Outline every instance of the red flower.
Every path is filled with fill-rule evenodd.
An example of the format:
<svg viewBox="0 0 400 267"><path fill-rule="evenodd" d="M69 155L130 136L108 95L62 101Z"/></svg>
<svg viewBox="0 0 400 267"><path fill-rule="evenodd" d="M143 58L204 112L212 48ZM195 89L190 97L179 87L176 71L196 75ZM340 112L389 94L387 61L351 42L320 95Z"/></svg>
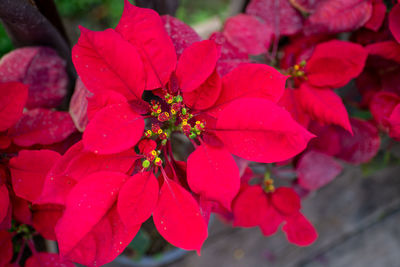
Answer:
<svg viewBox="0 0 400 267"><path fill-rule="evenodd" d="M231 203L240 188L239 170L231 154L261 162L274 162L291 158L305 148L312 135L294 121L288 113L276 104L284 92L286 77L271 67L257 64L249 64L240 66L221 78L216 69L221 49L214 41L208 40L187 44L174 34L171 40L168 35L178 31L172 27L184 27L178 23L167 23L167 32L160 17L153 11L134 7L126 0L123 16L115 30L111 29L101 32L93 32L82 28L80 40L73 49L73 60L81 79L93 96L89 97L87 105L87 124L81 142L72 147L53 167L47 176L42 194L36 202L60 204L65 205L65 211L56 228L56 233L62 255L80 263L90 265L99 265L110 261L121 252L136 233L142 223L153 214L154 223L163 237L172 244L187 249L199 251L207 235L207 215L201 203L215 202L231 210ZM187 167L175 159L172 153L170 139L172 134L182 134L190 139L196 150L188 156ZM152 90L154 99L148 104L142 100L143 90ZM138 147L139 156L132 152L134 147ZM104 242L93 237L102 235Z"/></svg>
<svg viewBox="0 0 400 267"><path fill-rule="evenodd" d="M281 187L275 190L272 185L271 180L267 179L264 190L260 185L251 186L244 184L233 203L234 226L249 227L259 226L263 234L267 236L274 234L282 223L285 223L282 229L285 233L289 241L300 246L305 246L309 245L315 241L317 237L317 233L312 225L304 216L300 211L300 199L293 189L286 187Z"/></svg>

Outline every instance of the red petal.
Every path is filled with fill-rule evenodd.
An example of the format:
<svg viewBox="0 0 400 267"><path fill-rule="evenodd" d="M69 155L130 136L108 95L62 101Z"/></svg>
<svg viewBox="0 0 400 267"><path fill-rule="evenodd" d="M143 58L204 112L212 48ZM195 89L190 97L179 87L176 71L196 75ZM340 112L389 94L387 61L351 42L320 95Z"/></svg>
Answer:
<svg viewBox="0 0 400 267"><path fill-rule="evenodd" d="M172 40L178 57L182 54L183 51L193 43L201 41L202 39L192 28L183 22L178 19L168 15L162 15L161 18L164 24L165 29L167 33Z"/></svg>
<svg viewBox="0 0 400 267"><path fill-rule="evenodd" d="M239 193L236 197L232 205L232 209L234 217L234 226L247 227L251 227L256 226L260 224L268 218L266 216L268 208L268 200L266 194L260 186L246 186L241 189Z"/></svg>
<svg viewBox="0 0 400 267"><path fill-rule="evenodd" d="M306 189L311 190L316 190L321 187L329 183L340 174L342 170L342 166L332 157L326 154L311 150L302 155L297 165L296 170L298 177L298 181L301 186Z"/></svg>
<svg viewBox="0 0 400 267"><path fill-rule="evenodd" d="M298 93L300 104L304 111L308 113L311 118L316 120L322 124L333 124L338 125L342 127L352 133L351 124L350 126L349 117L346 108L343 103L341 98L333 91L329 89L317 89L313 88L306 84L302 84L300 88Z"/></svg>
<svg viewBox="0 0 400 267"><path fill-rule="evenodd" d="M108 154L121 152L134 146L139 141L142 136L144 128L144 121L142 117L131 109L128 104L123 104L122 103L108 106L99 111L88 124L82 138L85 148L93 152L101 154Z"/></svg>
<svg viewBox="0 0 400 267"><path fill-rule="evenodd" d="M283 95L280 99L278 103L279 105L290 113L293 119L294 119L301 125L306 128L307 128L310 122L310 118L309 116L303 109L300 105L300 94L299 90L292 89L290 88L286 88Z"/></svg>
<svg viewBox="0 0 400 267"><path fill-rule="evenodd" d="M389 92L378 92L373 96L369 107L370 111L378 125L382 127L386 127L385 122L386 124L386 120L390 115L394 109L400 102L400 98L397 94Z"/></svg>
<svg viewBox="0 0 400 267"><path fill-rule="evenodd" d="M337 156L338 157L344 160L354 164L358 164L367 162L373 158L377 153L379 149L380 145L380 138L378 130L370 123L366 121L361 120L352 118L350 120L352 127L354 135L352 137L348 132L337 130L340 134L341 146L341 150Z"/></svg>
<svg viewBox="0 0 400 267"><path fill-rule="evenodd" d="M395 61L400 64L400 44L394 41L382 41L384 42L379 42L371 44L370 44L365 47L368 52L370 55L374 55L382 57L386 59ZM400 15L399 13L399 17L400 19Z"/></svg>
<svg viewBox="0 0 400 267"><path fill-rule="evenodd" d="M116 206L115 204L107 213L77 245L66 257L75 262L88 266L100 266L110 262L123 252L125 248L129 245L139 230L141 225L136 225L127 229L119 217Z"/></svg>
<svg viewBox="0 0 400 267"><path fill-rule="evenodd" d="M377 32L382 25L386 14L386 9L387 11L386 5L382 2L384 1L373 1L373 7L372 14L370 18L366 23L364 26L366 28Z"/></svg>
<svg viewBox="0 0 400 267"><path fill-rule="evenodd" d="M308 142L314 136L294 121L288 112L279 107L274 103L266 99L252 98L244 98L233 101L225 108L221 112L217 121L216 132L230 152L238 156L249 160L266 163L282 161L292 157L304 150Z"/></svg>
<svg viewBox="0 0 400 267"><path fill-rule="evenodd" d="M215 32L210 36L209 40L212 40L221 47L221 56L217 62L217 70L220 75L224 76L235 68L239 66L243 63L249 63L248 54L242 51L238 48L232 45L221 32Z"/></svg>
<svg viewBox="0 0 400 267"><path fill-rule="evenodd" d="M125 0L124 10L121 18L115 30L122 35L122 37L136 47L141 56L143 62L146 79L146 90L150 90L162 87L166 84L169 79L171 72L175 69L176 63L176 54L173 44L166 31L160 17L154 10L136 7ZM135 73L128 69L130 74Z"/></svg>
<svg viewBox="0 0 400 267"><path fill-rule="evenodd" d="M242 64L223 77L222 82L222 89L221 94L215 106L220 110L227 104L234 100L239 98L250 97L264 98L276 102L280 99L284 92L287 77L280 73L274 68L264 64Z"/></svg>
<svg viewBox="0 0 400 267"><path fill-rule="evenodd" d="M25 263L25 267L42 267L46 266L53 267L74 267L75 265L71 262L63 259L57 254L41 252L31 256Z"/></svg>
<svg viewBox="0 0 400 267"><path fill-rule="evenodd" d="M318 1L314 11L308 19L307 23L304 30L307 34L324 33L336 33L356 30L361 27L371 18L372 12L372 1L358 0L327 0L325 1Z"/></svg>
<svg viewBox="0 0 400 267"><path fill-rule="evenodd" d="M281 1L267 0L252 0L249 4L246 9L246 13L248 14L257 16L263 19L267 25L271 25L273 28L276 27L281 35L291 35L296 33L301 30L302 26L302 17L300 13L290 4L290 1L285 0Z"/></svg>
<svg viewBox="0 0 400 267"><path fill-rule="evenodd" d="M111 255L116 256L123 251L119 249L120 245L116 246L105 255L98 254L92 259L84 249L88 246L93 245L89 250L96 249L96 245L102 247L108 247L115 244L105 242L106 240L92 239L88 241L89 236L96 233L98 226L102 221L107 220L113 206L115 206L119 190L123 184L130 177L125 174L117 172L101 171L89 175L75 186L71 191L67 198L65 211L62 217L58 222L56 228L56 233L61 255L70 259L86 265L96 265L96 260L99 266L113 259ZM101 237L105 239L114 237L107 236L108 232L106 230ZM113 226L109 225L105 230ZM95 244L91 244L91 240Z"/></svg>
<svg viewBox="0 0 400 267"><path fill-rule="evenodd" d="M145 221L150 217L156 205L158 199L159 187L158 181L152 172L139 172L131 177L123 186L120 191L118 199L118 212L121 219L127 227L143 223Z"/></svg>
<svg viewBox="0 0 400 267"><path fill-rule="evenodd" d="M56 224L63 214L64 208L62 205L47 204L43 205L32 205L32 220L33 226L45 239L52 240L56 240L55 229Z"/></svg>
<svg viewBox="0 0 400 267"><path fill-rule="evenodd" d="M27 147L36 144L40 144L44 145L53 144L64 140L71 134L76 131L74 124L68 112L50 110L38 108L38 109L29 110L24 114L16 125L10 129L8 133L16 145Z"/></svg>
<svg viewBox="0 0 400 267"><path fill-rule="evenodd" d="M187 92L183 92L183 99L185 104L189 107L196 110L203 110L208 108L212 106L217 100L220 95L222 84L221 79L219 75L215 69L214 71L204 83L199 87L193 91Z"/></svg>
<svg viewBox="0 0 400 267"><path fill-rule="evenodd" d="M284 220L284 218L274 207L271 203L268 203L268 208L265 213L265 218L261 223L259 226L264 236L269 236L275 234L281 224Z"/></svg>
<svg viewBox="0 0 400 267"><path fill-rule="evenodd" d="M0 132L6 130L15 124L19 120L22 115L22 112L26 103L28 95L28 88L24 84L16 82L8 82L6 83L0 83Z"/></svg>
<svg viewBox="0 0 400 267"><path fill-rule="evenodd" d="M308 148L317 150L322 152L325 154L333 156L337 155L340 151L341 147L340 135L337 129L342 129L335 126L322 126L314 121L309 128L310 132L314 133L317 137L311 140L309 144Z"/></svg>
<svg viewBox="0 0 400 267"><path fill-rule="evenodd" d="M13 219L19 222L20 223L31 225L32 223L32 215L31 211L30 206L31 203L23 199L16 196L11 196L12 204L12 213Z"/></svg>
<svg viewBox="0 0 400 267"><path fill-rule="evenodd" d="M338 88L347 84L352 79L358 76L361 72L363 70L368 53L361 45L343 41L334 40L326 42L317 45L309 61L307 62L306 69L308 81L311 85L318 87L323 87Z"/></svg>
<svg viewBox="0 0 400 267"><path fill-rule="evenodd" d="M194 90L207 80L207 79L213 72L215 68L217 60L219 57L219 50L217 46L213 41L206 40L204 41L194 43L190 46L184 50L178 62L176 71L176 75L178 79L180 89L184 92L189 92Z"/></svg>
<svg viewBox="0 0 400 267"><path fill-rule="evenodd" d="M31 202L35 201L41 194L44 181L47 173L57 160L61 159L61 155L56 152L49 150L21 150L17 157L13 157L10 161L10 168L13 188L17 196L25 199Z"/></svg>
<svg viewBox="0 0 400 267"><path fill-rule="evenodd" d="M187 162L187 177L188 183L192 191L209 200L219 201L224 207L230 210L232 201L238 192L240 185L240 181L239 170L231 154L226 149L222 148L213 147L203 143L202 145L197 147L195 151L189 155Z"/></svg>
<svg viewBox="0 0 400 267"><path fill-rule="evenodd" d="M91 120L95 115L98 112L102 109L110 105L115 104L120 104L125 103L128 101L127 100L124 96L119 93L115 91L109 90L103 90L98 92L92 96L88 98L87 113L88 119Z"/></svg>
<svg viewBox="0 0 400 267"><path fill-rule="evenodd" d="M0 186L0 222L2 222L6 217L7 216L10 202L8 190L6 185L4 184Z"/></svg>
<svg viewBox="0 0 400 267"><path fill-rule="evenodd" d="M12 236L9 232L4 230L0 230L0 248L1 246L0 255L0 266L6 266L11 260L13 256L13 249Z"/></svg>
<svg viewBox="0 0 400 267"><path fill-rule="evenodd" d="M287 187L280 187L274 191L271 196L271 199L272 203L277 210L282 213L286 215L290 215L298 211L299 211L300 207L301 207L300 198L296 192L291 188Z"/></svg>
<svg viewBox="0 0 400 267"><path fill-rule="evenodd" d="M19 81L29 86L29 97L25 107L30 109L40 107L54 108L60 105L67 92L68 75L65 68L66 62L58 56L56 51L50 48L44 47L27 47L16 49L4 56L1 61L0 66L0 82L15 81Z"/></svg>
<svg viewBox="0 0 400 267"><path fill-rule="evenodd" d="M239 14L235 16L228 18L225 23L223 33L230 43L246 53L255 55L263 53L267 51L269 47L272 37L273 31L270 25L264 23L255 17L249 15L243 14Z"/></svg>
<svg viewBox="0 0 400 267"><path fill-rule="evenodd" d="M65 204L65 199L69 192L75 185L78 182L88 175L100 171L112 171L127 172L137 159L136 153L132 150L128 150L117 154L107 155L99 155L84 150L82 142L78 142L68 150L56 164L52 168L48 173L44 184L42 194L36 203L41 204L46 203Z"/></svg>
<svg viewBox="0 0 400 267"><path fill-rule="evenodd" d="M393 36L399 44L400 42L400 3L398 4L396 4L392 9L389 14L389 28Z"/></svg>
<svg viewBox="0 0 400 267"><path fill-rule="evenodd" d="M282 229L286 234L288 241L299 246L306 246L310 245L317 239L318 235L313 225L309 222L305 216L298 212L298 213L286 219L286 223Z"/></svg>
<svg viewBox="0 0 400 267"><path fill-rule="evenodd" d="M78 74L87 88L90 92L95 92L106 89L110 90L114 90L122 94L129 99L141 99L145 85L143 64L137 48L121 37L118 33L111 29L100 32L94 32L81 27L81 35L77 43L72 50L72 58Z"/></svg>
<svg viewBox="0 0 400 267"><path fill-rule="evenodd" d="M397 140L400 140L400 104L396 106L392 112L388 120L388 122L390 125L390 131L389 133L390 137L391 137Z"/></svg>
<svg viewBox="0 0 400 267"><path fill-rule="evenodd" d="M207 225L201 214L199 206L191 194L184 189L178 184L171 180L165 180L160 192L158 203L154 211L153 216L154 223L157 229L164 238L173 245L188 250L195 250L200 251L201 247L208 235Z"/></svg>

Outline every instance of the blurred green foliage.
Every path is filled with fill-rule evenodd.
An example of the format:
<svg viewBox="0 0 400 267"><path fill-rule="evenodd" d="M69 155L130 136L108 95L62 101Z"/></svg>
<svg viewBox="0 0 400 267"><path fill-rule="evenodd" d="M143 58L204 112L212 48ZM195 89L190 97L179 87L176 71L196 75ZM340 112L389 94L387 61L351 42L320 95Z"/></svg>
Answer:
<svg viewBox="0 0 400 267"><path fill-rule="evenodd" d="M10 39L9 39L3 26L0 23L0 58L6 53L13 49L13 46Z"/></svg>
<svg viewBox="0 0 400 267"><path fill-rule="evenodd" d="M72 44L74 44L79 36L79 30L77 26L80 25L95 30L101 30L116 26L122 13L123 7L123 0L54 0L61 16ZM195 24L217 15L223 19L228 15L228 9L230 0L180 0L180 4L176 16L188 24ZM0 24L0 57L4 54L12 49L12 45L10 40L7 36L3 27Z"/></svg>

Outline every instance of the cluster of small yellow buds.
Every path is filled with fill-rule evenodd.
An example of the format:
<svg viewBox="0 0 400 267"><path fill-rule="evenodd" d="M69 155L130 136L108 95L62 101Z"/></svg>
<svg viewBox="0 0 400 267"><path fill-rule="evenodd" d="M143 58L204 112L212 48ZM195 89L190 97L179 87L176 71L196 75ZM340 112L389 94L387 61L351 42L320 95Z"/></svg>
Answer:
<svg viewBox="0 0 400 267"><path fill-rule="evenodd" d="M163 112L159 114L157 118L160 122L164 122L169 120L170 118L170 114L167 112Z"/></svg>
<svg viewBox="0 0 400 267"><path fill-rule="evenodd" d="M204 122L198 121L196 121L194 126L191 126L187 121L187 119L183 119L181 125L180 125L182 132L186 134L189 138L193 139L200 135L204 130L205 126Z"/></svg>
<svg viewBox="0 0 400 267"><path fill-rule="evenodd" d="M263 184L264 188L264 191L268 193L274 192L275 188L273 179L269 177L271 176L270 175L268 171L264 176Z"/></svg>
<svg viewBox="0 0 400 267"><path fill-rule="evenodd" d="M162 111L160 103L153 100L152 100L150 105L151 115L154 116L158 116Z"/></svg>
<svg viewBox="0 0 400 267"><path fill-rule="evenodd" d="M298 64L294 65L291 71L290 70L290 74L294 77L304 77L305 75L304 68L306 64L306 61L304 60L302 61Z"/></svg>
<svg viewBox="0 0 400 267"><path fill-rule="evenodd" d="M162 140L166 140L167 139L169 135L168 132L161 129L159 124L158 123L154 123L151 125L151 129L150 129L145 132L145 136L148 138L151 138L153 136L160 136L158 137Z"/></svg>
<svg viewBox="0 0 400 267"><path fill-rule="evenodd" d="M151 152L146 155L146 159L142 162L142 167L144 168L148 168L152 162L157 166L161 166L162 165L162 161L160 157L159 156L161 152L160 150L152 150Z"/></svg>

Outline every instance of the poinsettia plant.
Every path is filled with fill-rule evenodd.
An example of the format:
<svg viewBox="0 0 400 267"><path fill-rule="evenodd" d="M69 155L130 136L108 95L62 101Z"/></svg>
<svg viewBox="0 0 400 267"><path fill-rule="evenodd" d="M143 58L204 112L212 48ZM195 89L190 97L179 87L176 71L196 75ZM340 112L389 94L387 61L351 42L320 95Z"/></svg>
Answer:
<svg viewBox="0 0 400 267"><path fill-rule="evenodd" d="M388 149L400 138L400 101L398 77L400 58L399 29L400 3L366 0L282 1L251 0L244 13L227 19L222 30L204 40L188 25L169 15L160 16L153 10L137 7L126 0L121 19L114 29L95 31L80 27L80 38L72 49L72 60L78 75L68 112L57 109L67 95L66 63L49 47L28 47L14 50L0 60L0 242L5 249L0 252L0 265L39 266L43 264L72 266L74 262L89 266L101 266L115 259L131 242L146 221L152 220L159 234L169 243L180 248L200 252L207 237L210 214L214 213L234 227L259 227L264 236L275 234L281 225L289 242L301 246L311 245L317 238L317 231L301 211L301 199L331 181L341 173L344 163L365 164L376 156L381 146L381 139L391 138ZM59 254L41 251L34 243L44 239L57 241ZM27 248L32 256L22 259Z"/></svg>

